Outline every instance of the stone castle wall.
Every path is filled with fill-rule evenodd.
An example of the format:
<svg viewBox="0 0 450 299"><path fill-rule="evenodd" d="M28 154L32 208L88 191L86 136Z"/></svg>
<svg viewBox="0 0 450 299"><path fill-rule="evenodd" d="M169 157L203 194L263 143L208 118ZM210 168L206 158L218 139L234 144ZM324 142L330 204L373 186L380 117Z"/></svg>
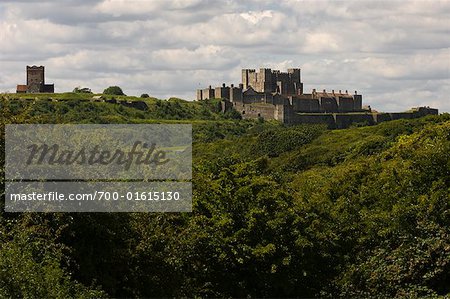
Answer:
<svg viewBox="0 0 450 299"><path fill-rule="evenodd" d="M224 111L232 107L238 111L243 118L263 118L269 120L275 119L287 124L314 123L322 123L327 124L329 128L345 128L356 123L360 123L369 125L385 121L408 118L414 118L429 114L438 114L438 110L427 107L421 107L405 113L371 113L370 109L362 109L362 96L355 91L354 94L349 94L347 90L345 92L332 90L318 92L314 88L310 94L303 93L300 69L290 69L286 72L282 72L265 68L261 68L258 73L255 69L242 69L242 83L237 87L223 85L219 87L197 90L197 100L204 100L212 98L219 98L224 100L222 106ZM227 102L233 104L228 106Z"/></svg>
<svg viewBox="0 0 450 299"><path fill-rule="evenodd" d="M237 110L241 115L243 119L264 118L262 119L269 120L275 119L278 120L283 121L283 119L279 119L279 115L276 115L276 105L263 103L243 104L245 103L233 103L233 108Z"/></svg>
<svg viewBox="0 0 450 299"><path fill-rule="evenodd" d="M314 113L318 112L327 113L352 112L362 111L362 96L357 94L351 95L346 91L345 93L332 91L317 92L314 88L311 94L307 94L303 93L303 86L300 69L290 69L286 72L282 72L265 68L261 68L259 72L253 69L242 69L242 82L239 87L222 85L218 87L197 90L197 100L205 100L213 98L223 99L227 99L233 102L241 102L245 104L249 104L264 103L290 105L293 110L297 112L310 112Z"/></svg>
<svg viewBox="0 0 450 299"><path fill-rule="evenodd" d="M422 107L412 111L399 113L374 113L370 112L352 113L297 113L287 105L278 104L258 103L247 104L239 103L232 103L232 107L240 113L244 119L262 118L266 120L277 120L289 125L302 124L326 124L331 129L340 129L347 128L355 124L373 125L382 122L400 119L411 119L421 117L427 115L438 115L438 109ZM230 103L229 101L222 101Z"/></svg>
<svg viewBox="0 0 450 299"><path fill-rule="evenodd" d="M28 92L32 93L36 93L41 92L41 85L45 84L44 70L44 66L27 66L26 68L27 82L27 88Z"/></svg>

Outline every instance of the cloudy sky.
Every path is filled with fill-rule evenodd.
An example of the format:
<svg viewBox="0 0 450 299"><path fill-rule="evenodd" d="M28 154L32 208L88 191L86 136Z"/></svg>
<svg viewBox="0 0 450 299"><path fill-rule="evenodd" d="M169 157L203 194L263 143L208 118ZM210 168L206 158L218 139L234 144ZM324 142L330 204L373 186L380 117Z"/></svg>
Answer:
<svg viewBox="0 0 450 299"><path fill-rule="evenodd" d="M96 93L111 85L119 85L129 96L144 93L163 98L175 96L194 100L196 89L211 84L240 83L240 68L269 67L282 70L300 66L306 93L314 88L356 91L362 94L364 103L383 111L403 111L413 106L428 105L450 113L450 1L362 1L230 0L223 1L203 0L13 0L0 0L0 92L15 91L16 84L25 84L25 65L46 65L46 83L55 83L56 92L72 91L75 86L89 87Z"/></svg>

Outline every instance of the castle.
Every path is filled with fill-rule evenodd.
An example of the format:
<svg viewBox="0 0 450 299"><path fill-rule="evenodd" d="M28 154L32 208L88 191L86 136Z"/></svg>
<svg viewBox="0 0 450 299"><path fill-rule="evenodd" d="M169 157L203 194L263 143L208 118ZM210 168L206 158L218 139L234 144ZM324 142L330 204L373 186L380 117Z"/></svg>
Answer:
<svg viewBox="0 0 450 299"><path fill-rule="evenodd" d="M26 66L27 85L17 85L16 92L19 93L54 93L54 84L45 84L45 70L44 66L36 66Z"/></svg>
<svg viewBox="0 0 450 299"><path fill-rule="evenodd" d="M288 69L286 73L266 68L261 68L258 73L255 69L242 69L242 83L237 86L227 86L223 84L222 86L197 90L197 100L222 99L222 110L227 111L234 108L240 113L243 118L254 118L275 119L287 124L314 123L326 123L331 128L344 128L349 126L353 123L363 123L372 124L393 119L418 117L428 114L438 114L438 110L427 107L420 107L404 113L382 113L372 112L370 108L362 108L362 96L355 91L352 95L347 91L324 90L320 91L313 89L311 93L304 93L301 78L301 70L298 68Z"/></svg>

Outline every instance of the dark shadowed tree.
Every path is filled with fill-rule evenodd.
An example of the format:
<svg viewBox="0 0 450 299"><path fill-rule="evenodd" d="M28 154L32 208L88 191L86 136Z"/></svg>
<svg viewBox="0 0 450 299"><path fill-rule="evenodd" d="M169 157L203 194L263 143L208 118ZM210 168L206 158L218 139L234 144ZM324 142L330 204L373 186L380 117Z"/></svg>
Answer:
<svg viewBox="0 0 450 299"><path fill-rule="evenodd" d="M119 86L111 86L107 88L103 91L103 94L112 95L125 95L122 90Z"/></svg>

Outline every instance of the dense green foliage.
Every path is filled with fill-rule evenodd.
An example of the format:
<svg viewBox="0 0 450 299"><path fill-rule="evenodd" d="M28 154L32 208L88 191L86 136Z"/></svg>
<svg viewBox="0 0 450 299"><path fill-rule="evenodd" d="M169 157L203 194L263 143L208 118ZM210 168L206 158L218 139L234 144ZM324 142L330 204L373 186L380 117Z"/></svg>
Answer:
<svg viewBox="0 0 450 299"><path fill-rule="evenodd" d="M110 95L125 95L122 90L119 86L111 86L107 88L103 91L103 94Z"/></svg>
<svg viewBox="0 0 450 299"><path fill-rule="evenodd" d="M2 101L2 123L75 123L156 122L189 121L194 126L193 169L193 213L63 214L0 214L0 297L173 297L382 297L450 296L450 115L430 116L421 119L392 121L375 126L330 131L321 126L302 126L286 127L276 123L227 119L217 112L217 102L187 103L177 98L166 101L152 101L148 112L111 104L74 101L58 102L37 101L33 104L23 101Z"/></svg>
<svg viewBox="0 0 450 299"><path fill-rule="evenodd" d="M198 102L191 102L173 98L166 100L160 100L153 98L121 97L106 97L106 99L114 98L118 100L137 101L145 101L150 108L145 111L139 110L121 105L101 102L92 102L92 95L81 93L68 93L55 96L50 94L36 95L31 95L27 94L2 97L0 103L0 109L4 109L14 114L20 112L22 118L32 123L142 123L161 122L165 120L179 121L180 120L187 120L191 123L201 122L205 120L215 120L224 121L230 119L235 119L229 114L224 114L220 113L220 102L215 100Z"/></svg>

